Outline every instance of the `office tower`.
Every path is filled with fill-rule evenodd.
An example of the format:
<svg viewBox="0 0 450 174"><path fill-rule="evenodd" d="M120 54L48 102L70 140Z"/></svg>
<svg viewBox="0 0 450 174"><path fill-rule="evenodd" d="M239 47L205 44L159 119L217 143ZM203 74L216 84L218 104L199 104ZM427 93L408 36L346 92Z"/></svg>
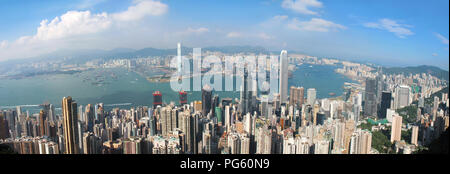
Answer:
<svg viewBox="0 0 450 174"><path fill-rule="evenodd" d="M316 89L314 88L309 88L307 91L307 104L313 106L316 100Z"/></svg>
<svg viewBox="0 0 450 174"><path fill-rule="evenodd" d="M9 138L9 131L8 124L7 120L6 120L4 115L0 112L0 139L4 139Z"/></svg>
<svg viewBox="0 0 450 174"><path fill-rule="evenodd" d="M212 89L209 85L205 85L202 90L202 112L203 116L207 116L210 111L211 111L212 101Z"/></svg>
<svg viewBox="0 0 450 174"><path fill-rule="evenodd" d="M215 115L217 119L217 123L223 124L222 112L222 108L220 107L215 107Z"/></svg>
<svg viewBox="0 0 450 174"><path fill-rule="evenodd" d="M85 109L85 124L87 131L92 132L93 132L93 127L95 123L95 119L94 112L93 108L91 104L88 104Z"/></svg>
<svg viewBox="0 0 450 174"><path fill-rule="evenodd" d="M400 109L404 107L409 105L411 102L410 96L411 90L412 89L408 86L402 85L401 86L397 86L395 89L394 105L394 109Z"/></svg>
<svg viewBox="0 0 450 174"><path fill-rule="evenodd" d="M391 93L389 92L382 92L380 108L379 110L380 114L378 116L379 119L385 119L386 117L387 109L390 109L391 105Z"/></svg>
<svg viewBox="0 0 450 174"><path fill-rule="evenodd" d="M170 123L171 115L171 108L169 106L161 108L160 113L160 117L161 131L161 135L163 136L167 136L168 132L170 128L167 126L171 126L171 121Z"/></svg>
<svg viewBox="0 0 450 174"><path fill-rule="evenodd" d="M45 121L46 123L46 117L47 117L45 112L43 111L45 110L41 110L39 114L39 130L40 136L44 136L47 135L45 129L46 131L45 127L46 127Z"/></svg>
<svg viewBox="0 0 450 174"><path fill-rule="evenodd" d="M187 104L187 92L183 91L180 91L179 94L179 101L180 105L184 105Z"/></svg>
<svg viewBox="0 0 450 174"><path fill-rule="evenodd" d="M419 127L417 126L413 126L412 128L411 143L412 144L418 146L418 141Z"/></svg>
<svg viewBox="0 0 450 174"><path fill-rule="evenodd" d="M391 143L396 142L394 141L399 141L401 140L402 118L401 116L395 115L392 119L391 136Z"/></svg>
<svg viewBox="0 0 450 174"><path fill-rule="evenodd" d="M372 116L376 116L377 112L377 95L376 97L377 91L377 87L376 89L377 83L375 79L367 78L366 81L365 91L364 108L364 115L365 117Z"/></svg>
<svg viewBox="0 0 450 174"><path fill-rule="evenodd" d="M63 121L64 131L65 153L68 154L78 154L79 152L78 146L79 147L77 134L78 132L77 107L77 103L71 99L73 98L69 96L70 97L64 97L62 101L62 109Z"/></svg>
<svg viewBox="0 0 450 174"><path fill-rule="evenodd" d="M301 108L302 104L303 106L304 94L304 88L302 87L296 87L292 86L290 90L290 95L289 99L290 101L290 105L297 105L298 108Z"/></svg>
<svg viewBox="0 0 450 174"><path fill-rule="evenodd" d="M433 101L432 114L432 120L435 121L436 119L439 106L439 101L440 101L439 97L435 96Z"/></svg>
<svg viewBox="0 0 450 174"><path fill-rule="evenodd" d="M153 94L153 107L156 108L158 106L162 106L162 95L160 91L155 91Z"/></svg>
<svg viewBox="0 0 450 174"><path fill-rule="evenodd" d="M231 121L230 106L228 105L225 106L224 114L225 120L224 118L225 122L225 127L226 127L225 131L230 132L227 130L229 130L231 125Z"/></svg>
<svg viewBox="0 0 450 174"><path fill-rule="evenodd" d="M250 88L249 81L249 77L247 66L246 64L244 67L243 77L241 85L240 98L240 105L239 109L242 115L243 114L247 114L248 112L252 112L250 110L250 105L251 93L249 89Z"/></svg>
<svg viewBox="0 0 450 174"><path fill-rule="evenodd" d="M195 101L193 102L194 108L194 112L203 112L202 107L203 104L202 101Z"/></svg>
<svg viewBox="0 0 450 174"><path fill-rule="evenodd" d="M288 64L289 64L287 52L286 50L283 50L280 55L280 72L279 76L280 80L279 84L280 102L283 103L287 102L288 83Z"/></svg>

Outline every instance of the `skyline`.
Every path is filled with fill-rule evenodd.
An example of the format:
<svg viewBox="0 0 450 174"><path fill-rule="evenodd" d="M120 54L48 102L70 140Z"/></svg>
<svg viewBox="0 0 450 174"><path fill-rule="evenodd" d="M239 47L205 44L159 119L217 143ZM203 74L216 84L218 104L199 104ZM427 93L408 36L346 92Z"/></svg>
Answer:
<svg viewBox="0 0 450 174"><path fill-rule="evenodd" d="M319 0L271 0L263 1L251 0L242 2L233 0L225 2L182 1L130 0L125 1L109 0L74 0L61 2L52 0L42 2L5 0L0 8L0 15L9 17L1 18L0 37L0 61L11 59L33 57L65 49L105 49L126 48L139 49L148 47L159 48L172 48L178 41L189 47L199 47L237 45L251 45L262 46L270 50L291 50L314 56L338 58L394 66L431 65L448 70L448 42L449 18L448 1L435 1L429 2L411 1L348 1L344 4L335 1Z"/></svg>

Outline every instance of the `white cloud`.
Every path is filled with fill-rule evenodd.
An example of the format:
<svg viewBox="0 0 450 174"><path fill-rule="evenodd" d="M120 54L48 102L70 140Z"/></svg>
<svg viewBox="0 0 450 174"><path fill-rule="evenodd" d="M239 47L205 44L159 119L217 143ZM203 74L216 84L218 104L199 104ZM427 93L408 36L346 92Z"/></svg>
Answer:
<svg viewBox="0 0 450 174"><path fill-rule="evenodd" d="M432 55L433 57L437 57L439 55L437 53L433 53Z"/></svg>
<svg viewBox="0 0 450 174"><path fill-rule="evenodd" d="M280 21L285 20L289 18L287 15L276 15L278 16L274 16L273 19L274 20Z"/></svg>
<svg viewBox="0 0 450 174"><path fill-rule="evenodd" d="M6 48L8 45L8 41L5 40L5 41L0 42L0 48Z"/></svg>
<svg viewBox="0 0 450 174"><path fill-rule="evenodd" d="M76 35L96 33L97 32L102 31L110 27L112 22L108 17L108 13L93 14L89 11L70 11L60 17L55 17L50 23L48 20L44 20L40 23L40 27L37 29L37 33L33 39L44 40L58 39Z"/></svg>
<svg viewBox="0 0 450 174"><path fill-rule="evenodd" d="M283 8L289 9L294 11L298 13L310 15L317 15L318 13L309 9L311 7L315 8L319 8L323 7L323 3L317 0L283 0L282 5Z"/></svg>
<svg viewBox="0 0 450 174"><path fill-rule="evenodd" d="M435 35L443 44L448 45L449 45L449 39L438 33L434 33Z"/></svg>
<svg viewBox="0 0 450 174"><path fill-rule="evenodd" d="M313 18L309 21L300 21L295 18L288 23L288 28L295 30L311 31L322 32L326 32L333 31L344 30L348 28L342 25L338 24L337 24L333 22L318 18Z"/></svg>
<svg viewBox="0 0 450 174"><path fill-rule="evenodd" d="M389 32L394 33L397 37L402 38L406 38L406 36L414 35L414 33L409 29L407 28L412 28L412 26L411 25L403 24L399 24L397 21L385 18L384 19L380 19L378 22L374 22L366 23L364 25L365 27L378 29L383 30L385 30Z"/></svg>
<svg viewBox="0 0 450 174"><path fill-rule="evenodd" d="M265 40L269 40L274 39L274 37L267 34L263 32L261 33L260 33L256 36L259 38Z"/></svg>
<svg viewBox="0 0 450 174"><path fill-rule="evenodd" d="M136 0L132 3L136 4L134 6L130 6L127 11L126 11L119 13L113 14L112 16L115 20L122 21L132 21L139 20L147 16L159 16L165 14L168 10L168 5L164 4L159 1L149 0Z"/></svg>
<svg viewBox="0 0 450 174"><path fill-rule="evenodd" d="M230 38L236 38L243 37L243 34L239 32L231 32L227 34L227 37Z"/></svg>
<svg viewBox="0 0 450 174"><path fill-rule="evenodd" d="M92 43L94 38L102 40L101 37L110 38L111 32L109 36L103 35L113 30L118 27L124 22L140 20L147 16L157 16L165 14L168 10L168 6L156 0L134 0L132 5L125 11L116 13L93 13L90 11L69 11L51 20L46 19L41 21L40 25L37 29L36 34L29 36L23 36L10 43L4 41L0 43L0 48L3 48L0 52L0 59L20 58L34 56L60 48L71 48L73 44L79 47L88 45L86 43ZM196 29L196 32L205 32L205 28ZM122 27L120 31L126 33ZM4 49L8 45L8 52ZM115 37L117 34L113 34Z"/></svg>
<svg viewBox="0 0 450 174"><path fill-rule="evenodd" d="M209 29L204 27L198 28L197 29L189 27L186 31L188 33L194 33L198 34L202 33L209 32Z"/></svg>

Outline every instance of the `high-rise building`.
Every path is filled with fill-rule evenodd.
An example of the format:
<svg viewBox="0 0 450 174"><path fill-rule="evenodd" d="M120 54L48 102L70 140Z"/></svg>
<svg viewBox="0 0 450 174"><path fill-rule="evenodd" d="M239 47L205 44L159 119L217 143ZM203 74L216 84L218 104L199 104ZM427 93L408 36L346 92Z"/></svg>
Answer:
<svg viewBox="0 0 450 174"><path fill-rule="evenodd" d="M6 120L4 115L0 112L0 139L5 139L9 137L9 132L8 134L9 130L7 120Z"/></svg>
<svg viewBox="0 0 450 174"><path fill-rule="evenodd" d="M394 106L394 109L399 109L409 105L411 102L411 89L409 86L401 85L395 88Z"/></svg>
<svg viewBox="0 0 450 174"><path fill-rule="evenodd" d="M412 129L411 144L418 146L418 141L419 127L417 126L413 126Z"/></svg>
<svg viewBox="0 0 450 174"><path fill-rule="evenodd" d="M302 87L296 87L292 86L290 89L290 95L289 100L290 100L289 104L292 105L297 105L297 107L301 108L302 104L303 106L304 98L304 88Z"/></svg>
<svg viewBox="0 0 450 174"><path fill-rule="evenodd" d="M183 91L180 91L179 94L179 101L180 105L184 105L187 104L187 92Z"/></svg>
<svg viewBox="0 0 450 174"><path fill-rule="evenodd" d="M377 112L377 87L376 89L377 84L376 80L371 78L367 78L366 81L365 91L364 110L364 116L368 117L369 116L376 116Z"/></svg>
<svg viewBox="0 0 450 174"><path fill-rule="evenodd" d="M158 106L162 106L162 95L160 91L157 91L153 93L153 107L156 108Z"/></svg>
<svg viewBox="0 0 450 174"><path fill-rule="evenodd" d="M40 136L44 136L47 135L46 132L46 125L45 123L47 118L45 117L47 117L45 112L43 111L45 110L41 110L39 114L39 130Z"/></svg>
<svg viewBox="0 0 450 174"><path fill-rule="evenodd" d="M391 136L391 141L392 143L396 141L400 141L401 139L402 123L402 117L397 115L394 115L392 119Z"/></svg>
<svg viewBox="0 0 450 174"><path fill-rule="evenodd" d="M280 102L283 103L287 102L288 84L288 72L289 74L288 65L289 63L288 58L288 54L286 50L283 50L280 55L280 72L279 76L280 80L279 82L279 86Z"/></svg>
<svg viewBox="0 0 450 174"><path fill-rule="evenodd" d="M73 98L69 96L70 97L64 97L62 101L62 105L63 125L64 131L65 153L68 154L77 154L79 153L78 134L78 123L77 114L78 116L77 109L77 103L71 99Z"/></svg>
<svg viewBox="0 0 450 174"><path fill-rule="evenodd" d="M309 88L307 91L307 104L313 106L316 100L316 89L314 88Z"/></svg>
<svg viewBox="0 0 450 174"><path fill-rule="evenodd" d="M211 109L212 103L212 90L211 86L207 85L205 85L202 90L202 112L203 116L207 116L209 112L210 112L212 108Z"/></svg>
<svg viewBox="0 0 450 174"><path fill-rule="evenodd" d="M389 92L382 92L381 101L379 112L378 118L380 119L384 119L386 118L387 108L388 110L391 106L391 93Z"/></svg>
<svg viewBox="0 0 450 174"><path fill-rule="evenodd" d="M243 77L241 86L240 97L240 105L239 109L242 114L245 114L252 111L250 111L251 107L251 101L252 95L249 88L251 87L250 84L249 74L248 72L247 65L245 65L244 68Z"/></svg>

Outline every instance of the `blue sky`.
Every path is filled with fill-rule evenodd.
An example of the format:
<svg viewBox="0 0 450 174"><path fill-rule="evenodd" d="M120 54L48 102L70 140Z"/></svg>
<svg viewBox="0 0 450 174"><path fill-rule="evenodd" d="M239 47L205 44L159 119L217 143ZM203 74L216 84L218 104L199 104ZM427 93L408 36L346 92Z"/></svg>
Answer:
<svg viewBox="0 0 450 174"><path fill-rule="evenodd" d="M288 49L319 57L330 57L395 66L420 65L434 65L448 70L449 48L448 40L449 32L449 0L288 0L119 0L40 0L0 0L0 60L29 57L65 49L99 49L130 48L138 49L147 47L164 48L174 48L179 40L187 47L199 47L233 45L249 45L262 46L272 50Z"/></svg>

